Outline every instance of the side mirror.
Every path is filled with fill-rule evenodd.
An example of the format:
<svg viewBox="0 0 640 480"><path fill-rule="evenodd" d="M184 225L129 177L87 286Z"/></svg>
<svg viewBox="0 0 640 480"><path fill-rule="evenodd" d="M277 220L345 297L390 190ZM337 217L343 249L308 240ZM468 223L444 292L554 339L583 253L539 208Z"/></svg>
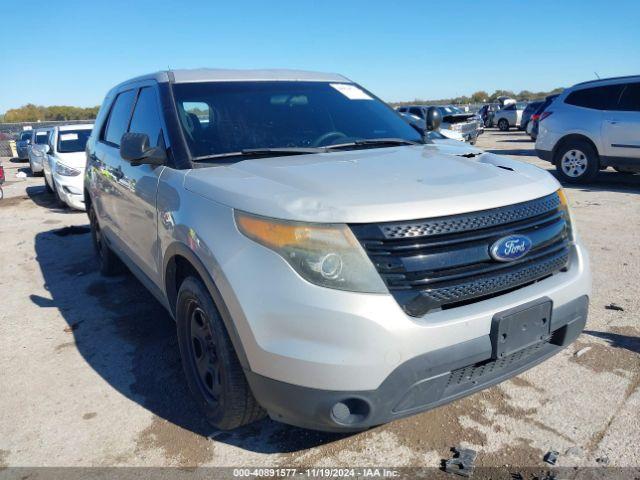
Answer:
<svg viewBox="0 0 640 480"><path fill-rule="evenodd" d="M428 131L438 130L440 127L442 119L440 112L436 107L429 107L426 114L426 126Z"/></svg>
<svg viewBox="0 0 640 480"><path fill-rule="evenodd" d="M136 166L143 164L156 165L164 165L167 159L165 150L161 147L149 147L150 142L147 134L135 133L125 133L122 137L120 147L120 154L123 159L131 163L131 165Z"/></svg>

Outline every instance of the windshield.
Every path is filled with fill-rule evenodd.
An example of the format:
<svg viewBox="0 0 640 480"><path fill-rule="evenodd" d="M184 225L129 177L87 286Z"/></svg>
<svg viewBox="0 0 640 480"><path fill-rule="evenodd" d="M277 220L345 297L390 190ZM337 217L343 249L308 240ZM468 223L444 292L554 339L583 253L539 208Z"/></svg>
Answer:
<svg viewBox="0 0 640 480"><path fill-rule="evenodd" d="M69 130L59 131L57 146L57 151L60 153L64 153L81 152L85 150L86 144L91 132L89 129L80 129L76 130Z"/></svg>
<svg viewBox="0 0 640 480"><path fill-rule="evenodd" d="M47 132L38 132L36 133L35 142L37 144L47 144L48 142L48 137L49 133Z"/></svg>
<svg viewBox="0 0 640 480"><path fill-rule="evenodd" d="M196 158L235 152L252 149L316 147L343 144L365 139L392 138L421 142L421 135L403 120L400 115L385 104L353 84L317 82L267 81L261 82L218 82L173 84L175 101L181 123L192 157Z"/></svg>
<svg viewBox="0 0 640 480"><path fill-rule="evenodd" d="M20 137L20 140L27 140L31 138L32 132L23 132Z"/></svg>

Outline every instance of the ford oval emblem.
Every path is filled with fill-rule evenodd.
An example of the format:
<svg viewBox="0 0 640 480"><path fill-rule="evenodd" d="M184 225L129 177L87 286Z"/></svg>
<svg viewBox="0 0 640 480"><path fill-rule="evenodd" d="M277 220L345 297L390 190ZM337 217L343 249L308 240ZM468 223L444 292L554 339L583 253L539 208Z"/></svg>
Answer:
<svg viewBox="0 0 640 480"><path fill-rule="evenodd" d="M503 262L510 262L522 258L528 253L532 246L532 242L529 237L522 235L512 235L498 239L490 248L490 255L496 260Z"/></svg>

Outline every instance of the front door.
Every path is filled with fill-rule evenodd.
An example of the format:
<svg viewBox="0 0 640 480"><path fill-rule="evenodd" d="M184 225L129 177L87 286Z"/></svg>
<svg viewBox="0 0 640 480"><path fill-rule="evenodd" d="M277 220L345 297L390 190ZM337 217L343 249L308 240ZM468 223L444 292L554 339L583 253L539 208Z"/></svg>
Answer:
<svg viewBox="0 0 640 480"><path fill-rule="evenodd" d="M620 95L617 105L614 110L608 110L604 112L604 120L602 128L603 149L605 150L607 156L631 159L640 159L640 83L632 83L625 86Z"/></svg>

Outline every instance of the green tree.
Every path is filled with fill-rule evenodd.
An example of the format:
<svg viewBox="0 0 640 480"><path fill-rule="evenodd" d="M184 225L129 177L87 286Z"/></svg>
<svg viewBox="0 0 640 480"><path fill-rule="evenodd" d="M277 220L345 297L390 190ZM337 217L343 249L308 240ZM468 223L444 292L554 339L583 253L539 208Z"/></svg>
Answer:
<svg viewBox="0 0 640 480"><path fill-rule="evenodd" d="M481 90L474 92L471 96L471 102L474 103L481 103L486 102L489 97L489 94L485 91Z"/></svg>

